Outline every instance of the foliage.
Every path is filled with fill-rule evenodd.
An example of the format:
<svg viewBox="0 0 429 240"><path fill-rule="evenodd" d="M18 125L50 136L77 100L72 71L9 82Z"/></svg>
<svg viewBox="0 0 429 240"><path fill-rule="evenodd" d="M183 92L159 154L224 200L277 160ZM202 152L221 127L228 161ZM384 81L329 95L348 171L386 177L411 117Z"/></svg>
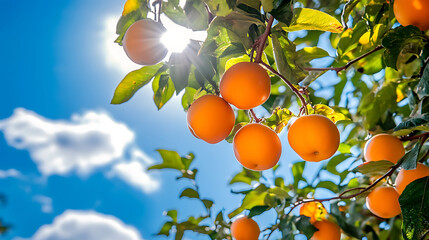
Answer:
<svg viewBox="0 0 429 240"><path fill-rule="evenodd" d="M284 239L293 239L296 234L303 234L310 238L315 230L308 217L297 216L293 210L304 202L321 201L329 208L330 219L338 223L342 230L344 239L401 239L401 228L403 239L424 239L429 230L428 178L417 180L407 187L400 198L402 215L391 219L381 219L372 215L364 205L366 196L373 187L379 184L391 184L397 173L397 168L413 169L418 161L427 163L429 148L426 142L429 135L429 33L412 26L398 26L393 13L393 1L377 0L323 0L319 1L289 0L227 0L223 1L187 0L182 7L178 1L162 1L162 9L158 0L152 7L147 0L139 0L139 5L120 18L117 27L119 45L128 26L139 19L148 17L149 11L160 11L174 22L190 29L208 31L205 42L192 41L182 53L173 53L168 61L151 66L145 66L128 74L117 87L111 103L118 104L128 101L142 87L152 82L155 106L161 109L174 94L182 94L182 104L185 112L196 98L206 94L218 94L219 81L226 69L236 62L254 60L269 69L272 85L271 96L262 106L267 114L260 119L243 110L236 110L236 125L227 141L231 141L233 136L241 126L255 120L279 132L286 131L289 121L305 113L325 115L337 124L342 136L338 154L327 160L316 170L309 162L299 161L291 166L294 179L286 179L277 172L278 166L270 170L272 179L264 178L261 173L245 169L234 175L229 183L233 187L238 184L247 186L245 191L231 192L243 196L242 204L231 212L215 211L212 200L202 197L197 184L197 169L191 167L194 160L193 153L183 157L174 151L159 150L163 162L148 169L172 169L178 173L178 179L188 179L190 184L179 196L199 200L206 211L202 215L181 219L177 210L167 211L167 220L157 235L175 235L175 239L182 239L186 231L193 231L207 236L211 239L231 239L229 230L231 218L243 213L249 216L256 216L270 211L276 213L276 220L263 231L267 240L275 231ZM408 153L395 165L387 161L362 163L364 145L369 136L383 132L394 134L404 141ZM325 199L314 199L315 192L320 189L331 191L336 197ZM316 172L315 178L309 179L302 174L310 167ZM338 77L331 80L322 77L327 71L335 71ZM262 46L262 55L253 55ZM267 23L274 18L273 25Z"/></svg>

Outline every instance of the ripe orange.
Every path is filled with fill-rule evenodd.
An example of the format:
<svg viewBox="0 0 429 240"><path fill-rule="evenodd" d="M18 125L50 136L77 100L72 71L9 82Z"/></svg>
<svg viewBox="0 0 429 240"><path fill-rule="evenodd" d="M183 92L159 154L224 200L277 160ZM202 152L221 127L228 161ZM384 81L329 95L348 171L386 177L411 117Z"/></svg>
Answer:
<svg viewBox="0 0 429 240"><path fill-rule="evenodd" d="M234 239L239 240L258 240L259 234L260 234L260 230L258 224L253 220L249 218L245 217L243 217L236 219L231 225L231 234Z"/></svg>
<svg viewBox="0 0 429 240"><path fill-rule="evenodd" d="M310 223L315 223L313 222L319 221L326 218L325 215L326 217L327 212L322 203L318 202L309 202L304 204L303 204L300 209L300 215L304 215L305 216L310 217Z"/></svg>
<svg viewBox="0 0 429 240"><path fill-rule="evenodd" d="M221 98L215 95L206 95L199 98L188 108L187 119L188 126L193 134L194 134L199 138L207 142L212 144L220 142L228 136L234 126L235 120L234 112L229 104Z"/></svg>
<svg viewBox="0 0 429 240"><path fill-rule="evenodd" d="M131 25L126 32L124 36L123 42L123 46L126 53L131 60L138 64L143 65L152 65L157 63L161 61L167 54L167 50L164 45L160 41L161 37L166 30L161 23L156 22L150 19L144 19L136 22Z"/></svg>
<svg viewBox="0 0 429 240"><path fill-rule="evenodd" d="M233 147L236 158L244 167L256 171L260 171L269 169L275 166L279 160L282 148L280 140L276 133L268 127L257 123L252 123L244 126L235 134L233 141Z"/></svg>
<svg viewBox="0 0 429 240"><path fill-rule="evenodd" d="M391 218L396 216L401 213L401 210L399 202L399 195L397 191L392 187L382 186L374 189L366 198L366 206L371 212L379 217L384 218Z"/></svg>
<svg viewBox="0 0 429 240"><path fill-rule="evenodd" d="M310 239L311 240L340 240L341 238L341 231L338 225L328 220L321 220L323 221L318 221L313 224L318 230L313 235Z"/></svg>
<svg viewBox="0 0 429 240"><path fill-rule="evenodd" d="M393 6L394 13L397 20L402 26L413 25L417 27L422 31L429 30L429 0L395 0Z"/></svg>
<svg viewBox="0 0 429 240"><path fill-rule="evenodd" d="M387 160L392 162L396 164L398 160L402 158L405 154L405 150L401 141L397 137L387 134L378 134L370 139L366 144L364 148L364 157L366 161L374 161Z"/></svg>
<svg viewBox="0 0 429 240"><path fill-rule="evenodd" d="M295 152L306 161L317 162L327 159L334 155L338 149L340 141L340 134L335 124L331 120L324 116L320 115L308 115L306 116L302 116L295 120L290 127L288 133L288 140L290 145Z"/></svg>
<svg viewBox="0 0 429 240"><path fill-rule="evenodd" d="M256 63L250 62L241 62L234 65L225 72L220 82L220 93L225 100L239 109L250 109L258 106L264 103L270 95L271 87L271 83L270 78L266 70Z"/></svg>
<svg viewBox="0 0 429 240"><path fill-rule="evenodd" d="M413 181L424 177L429 176L429 167L421 163L418 163L416 169L412 170L408 170L402 169L399 172L395 181L395 187L399 194L401 194L409 183L413 182Z"/></svg>

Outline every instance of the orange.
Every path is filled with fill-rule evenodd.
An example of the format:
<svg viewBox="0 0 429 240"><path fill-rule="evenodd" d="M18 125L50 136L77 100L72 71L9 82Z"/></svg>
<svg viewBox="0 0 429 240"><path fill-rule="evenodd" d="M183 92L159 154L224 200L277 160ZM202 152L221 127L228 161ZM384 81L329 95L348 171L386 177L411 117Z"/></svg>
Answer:
<svg viewBox="0 0 429 240"><path fill-rule="evenodd" d="M233 147L236 158L245 168L256 171L260 171L270 169L276 165L281 155L282 148L280 140L276 133L269 127L256 123L252 123L244 126L235 134L233 141Z"/></svg>
<svg viewBox="0 0 429 240"><path fill-rule="evenodd" d="M245 217L243 217L236 219L231 225L231 234L234 239L239 240L258 240L259 234L260 234L260 230L258 224L253 220L249 218Z"/></svg>
<svg viewBox="0 0 429 240"><path fill-rule="evenodd" d="M313 235L310 239L311 240L340 240L341 238L341 231L338 225L328 220L321 220L323 221L318 221L313 224L318 230Z"/></svg>
<svg viewBox="0 0 429 240"><path fill-rule="evenodd" d="M317 162L327 159L334 155L338 149L340 141L340 134L335 124L331 120L324 116L320 115L308 115L306 116L302 116L295 120L290 127L288 133L288 140L291 147L296 153L306 161Z"/></svg>
<svg viewBox="0 0 429 240"><path fill-rule="evenodd" d="M399 195L397 191L392 187L382 186L374 189L366 198L366 206L372 213L381 218L391 218L396 216L400 214L401 210L399 202Z"/></svg>
<svg viewBox="0 0 429 240"><path fill-rule="evenodd" d="M205 141L212 144L220 142L228 136L234 126L235 120L235 115L230 105L223 99L215 95L206 95L199 98L189 107L187 115L187 122L192 134Z"/></svg>
<svg viewBox="0 0 429 240"><path fill-rule="evenodd" d="M370 139L366 144L364 148L364 157L366 161L374 161L387 160L392 162L396 164L398 160L400 160L405 154L405 150L401 141L397 137L387 134L378 134Z"/></svg>
<svg viewBox="0 0 429 240"><path fill-rule="evenodd" d="M429 0L395 0L393 6L394 13L397 20L402 26L413 25L417 27L422 31L429 30Z"/></svg>
<svg viewBox="0 0 429 240"><path fill-rule="evenodd" d="M303 204L300 209L300 215L304 215L305 216L310 217L310 223L313 223L320 220L325 219L327 212L322 203L318 202L310 202Z"/></svg>
<svg viewBox="0 0 429 240"><path fill-rule="evenodd" d="M166 30L161 23L156 22L150 19L144 19L136 22L131 25L127 30L124 36L123 42L123 46L126 53L131 60L136 63L142 65L152 65L157 63L161 61L167 55L167 50L164 45L160 41L161 37Z"/></svg>
<svg viewBox="0 0 429 240"><path fill-rule="evenodd" d="M256 63L250 62L240 62L229 68L224 74L220 82L220 93L225 100L239 109L251 109L264 103L269 98L271 89L271 83L270 78L266 70Z"/></svg>
<svg viewBox="0 0 429 240"><path fill-rule="evenodd" d="M399 194L403 192L407 185L416 180L424 177L429 176L429 167L421 163L418 163L416 169L412 170L408 170L402 169L399 172L395 181L395 187Z"/></svg>

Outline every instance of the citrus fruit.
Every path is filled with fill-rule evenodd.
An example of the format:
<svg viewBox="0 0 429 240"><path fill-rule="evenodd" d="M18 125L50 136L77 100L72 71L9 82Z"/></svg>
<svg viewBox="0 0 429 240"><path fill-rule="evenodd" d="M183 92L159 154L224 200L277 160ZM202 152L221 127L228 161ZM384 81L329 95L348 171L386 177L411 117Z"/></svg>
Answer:
<svg viewBox="0 0 429 240"><path fill-rule="evenodd" d="M324 116L320 115L305 115L307 116L302 116L295 120L290 127L288 133L288 140L291 147L296 153L306 161L317 162L327 159L334 155L339 146L340 140L340 134L335 124L331 120Z"/></svg>
<svg viewBox="0 0 429 240"><path fill-rule="evenodd" d="M394 13L396 18L399 23L403 26L413 25L417 27L422 31L429 30L429 0L395 0L393 6Z"/></svg>
<svg viewBox="0 0 429 240"><path fill-rule="evenodd" d="M366 144L364 148L364 157L366 161L374 161L387 160L391 162L396 164L398 160L402 158L405 154L405 150L401 141L397 137L387 134L378 134L371 138Z"/></svg>
<svg viewBox="0 0 429 240"><path fill-rule="evenodd" d="M205 141L212 144L220 142L228 136L234 126L235 120L234 112L229 104L221 98L215 95L206 95L199 98L189 107L187 115L187 122L192 134Z"/></svg>
<svg viewBox="0 0 429 240"><path fill-rule="evenodd" d="M391 218L396 216L400 214L401 210L399 202L399 195L397 191L392 187L382 186L374 189L366 198L366 205L369 210L375 215L381 218Z"/></svg>
<svg viewBox="0 0 429 240"><path fill-rule="evenodd" d="M266 70L256 63L250 62L240 62L229 68L224 74L220 82L220 92L222 97L231 104L240 109L250 109L258 106L264 103L270 95L271 87L271 83L270 78Z"/></svg>
<svg viewBox="0 0 429 240"><path fill-rule="evenodd" d="M399 194L403 194L402 193L408 184L420 178L424 177L429 176L429 167L421 163L417 163L417 165L416 169L410 170L401 169L398 174L395 181L395 187Z"/></svg>
<svg viewBox="0 0 429 240"><path fill-rule="evenodd" d="M254 220L247 217L243 217L236 219L231 225L231 234L234 239L239 240L258 240L259 234L260 234L260 230L258 225Z"/></svg>
<svg viewBox="0 0 429 240"><path fill-rule="evenodd" d="M167 55L167 50L164 45L160 41L161 37L166 30L161 23L156 22L150 19L144 19L135 22L128 28L124 36L123 43L123 47L128 57L134 62L141 65L152 65L157 63L161 61Z"/></svg>
<svg viewBox="0 0 429 240"><path fill-rule="evenodd" d="M233 141L233 147L236 158L244 167L256 171L260 171L269 169L275 166L279 160L282 148L280 140L277 134L273 130L266 126L256 123L252 123L244 126L235 134Z"/></svg>
<svg viewBox="0 0 429 240"><path fill-rule="evenodd" d="M318 221L313 224L318 230L313 235L310 239L311 240L340 240L341 238L341 231L338 225L328 220L321 220L323 221Z"/></svg>

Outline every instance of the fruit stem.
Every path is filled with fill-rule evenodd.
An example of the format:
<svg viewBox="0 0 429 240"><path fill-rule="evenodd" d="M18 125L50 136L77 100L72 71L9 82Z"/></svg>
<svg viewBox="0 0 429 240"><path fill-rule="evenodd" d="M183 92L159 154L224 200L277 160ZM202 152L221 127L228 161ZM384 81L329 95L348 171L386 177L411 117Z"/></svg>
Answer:
<svg viewBox="0 0 429 240"><path fill-rule="evenodd" d="M264 33L258 38L257 43L259 43L259 45L257 47L257 52L256 56L254 60L255 63L260 63L263 61L261 60L263 52L265 48L265 44L268 37L271 31L271 27L273 23L275 17L271 16L268 21L266 29Z"/></svg>
<svg viewBox="0 0 429 240"><path fill-rule="evenodd" d="M321 199L304 199L296 202L292 205L290 210L288 211L287 215L289 215L295 208L304 203L313 202L321 202L334 200L349 199L353 198L362 194L366 192L376 186L379 182L388 177L392 175L395 171L402 163L403 162L398 162L398 163L391 167L390 170L376 180L370 185L369 186L364 188L360 187L358 188L354 188L346 190L337 196L336 197ZM354 194L348 195L344 195L348 192L352 191L354 190L360 190L360 191Z"/></svg>
<svg viewBox="0 0 429 240"><path fill-rule="evenodd" d="M251 109L249 110L251 114L253 119L254 119L256 123L260 123L262 120L262 119L257 117L256 114L253 109Z"/></svg>
<svg viewBox="0 0 429 240"><path fill-rule="evenodd" d="M341 67L336 67L318 68L304 68L304 70L309 71L326 71L331 70L336 71L337 74L341 71L345 70L351 66L351 65L360 60L372 54L373 53L378 51L384 48L383 46L377 46L377 47L370 51L350 61L345 65Z"/></svg>
<svg viewBox="0 0 429 240"><path fill-rule="evenodd" d="M425 141L429 136L429 132L426 132L424 133L412 136L403 136L399 139L402 141L407 141L416 139L425 138L426 138Z"/></svg>
<svg viewBox="0 0 429 240"><path fill-rule="evenodd" d="M295 88L293 84L289 81L282 75L269 65L261 61L261 62L258 63L274 74L281 78L286 84L296 95L300 100L302 106L301 107L300 111L301 113L303 107L305 112L306 116L308 114L308 110L306 106L307 104L306 100L305 99L298 89Z"/></svg>

